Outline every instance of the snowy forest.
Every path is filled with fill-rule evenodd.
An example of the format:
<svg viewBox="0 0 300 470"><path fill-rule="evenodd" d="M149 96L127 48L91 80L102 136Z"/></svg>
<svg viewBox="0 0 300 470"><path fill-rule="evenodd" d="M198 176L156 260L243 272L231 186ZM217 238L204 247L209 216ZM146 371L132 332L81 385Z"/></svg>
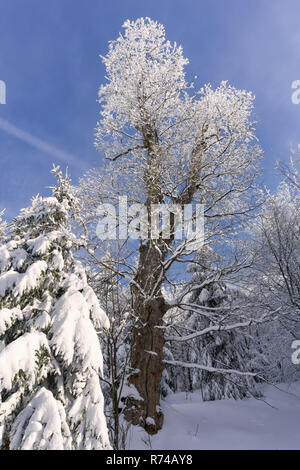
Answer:
<svg viewBox="0 0 300 470"><path fill-rule="evenodd" d="M216 415L225 416L220 433L230 434L230 416L241 416L245 427L250 426L255 406L271 426L276 413L272 397L276 396L285 407L279 419L295 420L291 433L299 431L300 369L300 157L292 148L289 163L278 160L274 170L281 180L276 190L272 190L260 182L265 155L256 134L255 101L253 94L223 81L216 87L188 77L189 62L180 46L168 40L163 25L149 18L125 21L120 34L107 45L107 54L101 57L106 73L98 92L98 116L94 116L96 129L94 144L99 153L99 165L89 168L75 184L68 169L56 162L51 170L53 183L32 197L31 203L12 218L6 217L5 207L0 207L0 449L5 450L113 450L172 448L171 434L176 433L177 448L210 447L207 428L213 437ZM189 229L177 237L183 210L191 207ZM161 207L169 214L169 232L165 233ZM183 416L185 404L189 407L191 426L187 429ZM195 224L195 207L201 207L201 228ZM129 211L124 220L124 202ZM228 441L225 447L234 447L234 441Z"/></svg>

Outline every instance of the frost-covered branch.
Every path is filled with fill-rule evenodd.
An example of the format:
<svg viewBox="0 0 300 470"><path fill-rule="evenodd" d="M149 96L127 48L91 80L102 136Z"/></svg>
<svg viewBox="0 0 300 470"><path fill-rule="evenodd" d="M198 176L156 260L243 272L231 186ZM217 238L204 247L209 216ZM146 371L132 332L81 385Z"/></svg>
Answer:
<svg viewBox="0 0 300 470"><path fill-rule="evenodd" d="M166 339L168 341L173 341L182 342L191 340L213 332L235 330L235 329L248 327L252 325L264 323L270 321L274 319L275 314L279 312L280 308L279 308L272 312L264 314L258 319L252 318L246 321L242 322L237 322L232 324L224 325L220 324L211 326L206 328L201 331L198 331L189 335L181 336L167 336Z"/></svg>
<svg viewBox="0 0 300 470"><path fill-rule="evenodd" d="M188 363L179 361L174 361L164 360L164 363L174 366L178 366L187 368L198 369L214 373L227 374L235 374L241 376L246 376L253 377L257 376L257 374L249 372L245 372L237 370L231 369L225 369L212 367L199 364Z"/></svg>

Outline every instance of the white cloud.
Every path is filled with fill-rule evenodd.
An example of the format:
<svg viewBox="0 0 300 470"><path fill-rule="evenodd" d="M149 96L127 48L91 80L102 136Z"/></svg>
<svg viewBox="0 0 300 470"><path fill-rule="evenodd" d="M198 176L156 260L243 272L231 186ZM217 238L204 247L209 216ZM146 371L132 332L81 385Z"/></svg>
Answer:
<svg viewBox="0 0 300 470"><path fill-rule="evenodd" d="M54 157L62 162L75 166L78 168L83 169L85 166L84 162L77 157L60 149L33 135L15 126L6 120L0 118L0 127L4 132L17 138L37 149Z"/></svg>

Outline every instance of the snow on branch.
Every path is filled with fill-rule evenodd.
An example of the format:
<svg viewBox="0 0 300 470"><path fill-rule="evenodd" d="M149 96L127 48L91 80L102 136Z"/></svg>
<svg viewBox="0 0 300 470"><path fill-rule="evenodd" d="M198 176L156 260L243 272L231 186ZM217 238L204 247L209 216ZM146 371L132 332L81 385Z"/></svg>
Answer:
<svg viewBox="0 0 300 470"><path fill-rule="evenodd" d="M30 333L26 333L22 336L11 343L0 353L0 389L12 390L11 389L19 376L20 381L24 380L26 383L26 387L30 387L34 385L37 379L37 374L39 378L46 377L49 371L50 361L45 359L46 357L50 359L50 352L47 339L43 333L37 332ZM39 361L39 357L43 353L45 357L43 360Z"/></svg>
<svg viewBox="0 0 300 470"><path fill-rule="evenodd" d="M43 387L38 392L27 406L18 416L13 425L12 432L12 440L10 446L11 450L30 450L34 449L41 450L72 450L72 444L71 436L67 422L65 411L61 402L57 401L51 392Z"/></svg>
<svg viewBox="0 0 300 470"><path fill-rule="evenodd" d="M177 366L189 368L195 368L206 371L215 373L226 374L234 374L242 376L253 376L251 377L257 376L257 374L249 372L244 372L237 370L233 369L229 369L215 368L210 366L206 366L198 364L188 363L180 361L174 361L164 360L164 363L167 364L174 366Z"/></svg>
<svg viewBox="0 0 300 470"><path fill-rule="evenodd" d="M279 308L274 311L267 314L262 315L259 319L254 319L252 318L244 322L237 322L233 324L225 325L216 325L208 327L200 331L198 331L189 335L183 336L173 336L165 337L166 341L173 341L182 342L194 339L209 333L216 331L228 331L233 330L239 328L247 327L253 324L258 324L267 322L274 318L274 315L281 309Z"/></svg>

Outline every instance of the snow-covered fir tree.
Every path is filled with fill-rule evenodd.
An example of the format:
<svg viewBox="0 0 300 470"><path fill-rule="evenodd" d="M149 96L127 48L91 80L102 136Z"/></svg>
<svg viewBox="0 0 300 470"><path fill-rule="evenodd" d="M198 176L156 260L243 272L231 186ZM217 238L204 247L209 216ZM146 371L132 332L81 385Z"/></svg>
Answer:
<svg viewBox="0 0 300 470"><path fill-rule="evenodd" d="M82 264L74 259L73 253L80 245L72 233L69 222L70 213L76 209L76 199L73 195L69 177L64 178L57 167L54 171L58 180L58 185L52 189L52 197L35 197L30 207L22 209L11 225L10 234L0 246L0 338L2 345L0 356L0 435L2 448L13 449L36 449L40 450L57 449L111 449L103 409L103 398L98 375L102 373L102 356L97 331L100 327L109 327L108 317L101 308L94 292L88 284L86 274Z"/></svg>
<svg viewBox="0 0 300 470"><path fill-rule="evenodd" d="M174 314L174 320L170 322L172 328L185 333L202 331L214 325L224 326L229 320L231 324L238 320L238 303L239 291L222 280L213 280L213 268L210 264L209 257L197 255L194 261L189 265L188 272L192 273L191 285L201 286L190 293L186 304L192 307ZM188 364L196 364L224 370L228 369L252 373L255 355L254 346L248 331L237 329L229 331L213 331L186 342L180 343L169 343L165 350L165 356L167 360L178 361ZM167 370L165 378L162 383L163 393L167 394L167 389L188 391L201 390L203 401L216 400L227 398L240 399L251 396L260 396L255 380L251 375L228 374L186 367L176 367L170 366ZM194 310L193 305L199 307Z"/></svg>

